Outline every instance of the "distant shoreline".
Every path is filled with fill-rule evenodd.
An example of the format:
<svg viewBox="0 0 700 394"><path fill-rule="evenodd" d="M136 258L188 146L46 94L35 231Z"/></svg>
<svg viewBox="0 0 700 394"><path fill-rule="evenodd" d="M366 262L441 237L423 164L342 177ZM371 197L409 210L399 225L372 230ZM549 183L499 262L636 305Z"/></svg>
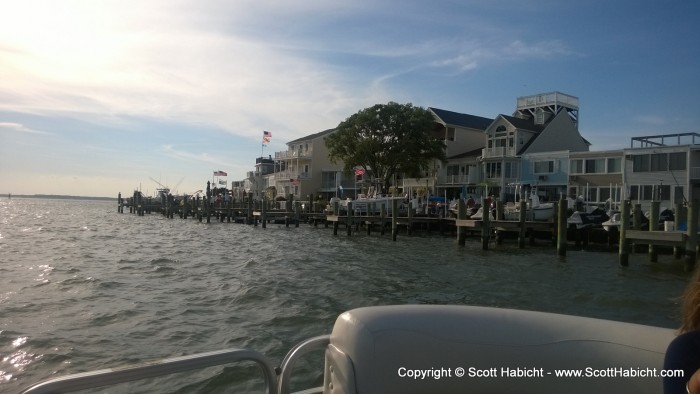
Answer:
<svg viewBox="0 0 700 394"><path fill-rule="evenodd" d="M111 197L98 197L82 196L60 195L34 194L34 195L3 193L5 194L0 194L0 200L5 200L9 199L8 196L11 196L11 198L27 198L50 199L64 199L87 200L115 201L118 199Z"/></svg>

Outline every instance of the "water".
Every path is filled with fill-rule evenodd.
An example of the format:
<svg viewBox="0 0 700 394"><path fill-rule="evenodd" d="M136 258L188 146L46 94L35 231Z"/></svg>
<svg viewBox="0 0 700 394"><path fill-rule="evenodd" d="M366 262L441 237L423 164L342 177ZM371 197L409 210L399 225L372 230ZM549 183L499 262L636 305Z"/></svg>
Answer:
<svg viewBox="0 0 700 394"><path fill-rule="evenodd" d="M511 240L497 250L482 252L478 241L467 239L466 247L458 247L453 237L434 235L400 236L395 243L387 236L357 234L333 237L331 229L302 225L298 228L270 224L267 229L231 223L200 223L193 219L166 219L156 214L143 217L117 213L115 202L64 200L14 199L0 201L0 392L16 392L38 381L63 375L195 353L237 347L254 347L278 363L289 348L305 338L330 333L335 318L343 311L360 306L388 304L461 304L493 306L572 314L668 327L678 327L677 299L689 279L681 264L665 254L657 264L648 263L645 255L633 255L628 269L617 266L617 254L609 251L569 251L565 259L557 258L555 249L542 245L519 250ZM260 389L255 368L231 366L113 388L109 392L200 392L250 391ZM301 367L297 384L301 389L319 383L322 361L320 354Z"/></svg>

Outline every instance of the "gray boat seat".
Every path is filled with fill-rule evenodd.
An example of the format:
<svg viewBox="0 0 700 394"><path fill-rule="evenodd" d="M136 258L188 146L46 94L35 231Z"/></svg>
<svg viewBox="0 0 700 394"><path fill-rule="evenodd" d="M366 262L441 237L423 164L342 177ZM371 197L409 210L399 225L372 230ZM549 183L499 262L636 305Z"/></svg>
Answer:
<svg viewBox="0 0 700 394"><path fill-rule="evenodd" d="M342 394L363 393L650 393L657 394L663 392L661 377L641 377L647 375L660 374L667 345L675 336L674 330L628 323L539 312L468 306L403 305L360 308L343 313L336 321L325 354L324 393ZM557 377L556 370L576 370L596 376L584 377Z"/></svg>

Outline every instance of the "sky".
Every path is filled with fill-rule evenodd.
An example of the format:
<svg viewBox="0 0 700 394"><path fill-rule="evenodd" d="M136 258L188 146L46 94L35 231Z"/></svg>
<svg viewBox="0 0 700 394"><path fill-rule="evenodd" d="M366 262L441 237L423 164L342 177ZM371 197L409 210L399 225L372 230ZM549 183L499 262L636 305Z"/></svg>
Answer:
<svg viewBox="0 0 700 394"><path fill-rule="evenodd" d="M160 183L182 194L205 188L215 170L228 172L227 180L242 180L254 167L256 157L286 150L286 142L334 127L359 110L392 101L488 117L513 113L517 97L557 91L579 97L579 132L592 143L591 151L629 147L631 137L700 131L700 51L698 27L700 4L696 1L659 1L459 0L350 0L232 0L67 1L0 0L0 194L57 194L111 197L130 195L136 187L152 195ZM264 148L261 142L264 129L272 133L272 142Z"/></svg>

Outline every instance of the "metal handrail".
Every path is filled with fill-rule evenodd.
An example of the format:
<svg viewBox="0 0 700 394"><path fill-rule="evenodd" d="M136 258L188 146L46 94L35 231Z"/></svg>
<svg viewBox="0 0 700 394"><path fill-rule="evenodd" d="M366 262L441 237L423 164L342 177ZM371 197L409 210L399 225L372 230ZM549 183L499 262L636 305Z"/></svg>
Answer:
<svg viewBox="0 0 700 394"><path fill-rule="evenodd" d="M278 382L279 387L278 392L280 394L290 394L291 371L294 365L298 359L309 352L324 349L330 342L330 335L324 335L310 338L298 344L289 351L283 360L281 366L281 370Z"/></svg>
<svg viewBox="0 0 700 394"><path fill-rule="evenodd" d="M265 356L256 351L247 349L227 349L222 350L166 359L140 366L118 369L107 369L70 375L45 381L34 385L24 390L22 394L64 393L116 384L203 368L241 361L252 361L258 364L263 371L266 384L266 392L270 394L276 393L277 385L277 376L274 367Z"/></svg>

